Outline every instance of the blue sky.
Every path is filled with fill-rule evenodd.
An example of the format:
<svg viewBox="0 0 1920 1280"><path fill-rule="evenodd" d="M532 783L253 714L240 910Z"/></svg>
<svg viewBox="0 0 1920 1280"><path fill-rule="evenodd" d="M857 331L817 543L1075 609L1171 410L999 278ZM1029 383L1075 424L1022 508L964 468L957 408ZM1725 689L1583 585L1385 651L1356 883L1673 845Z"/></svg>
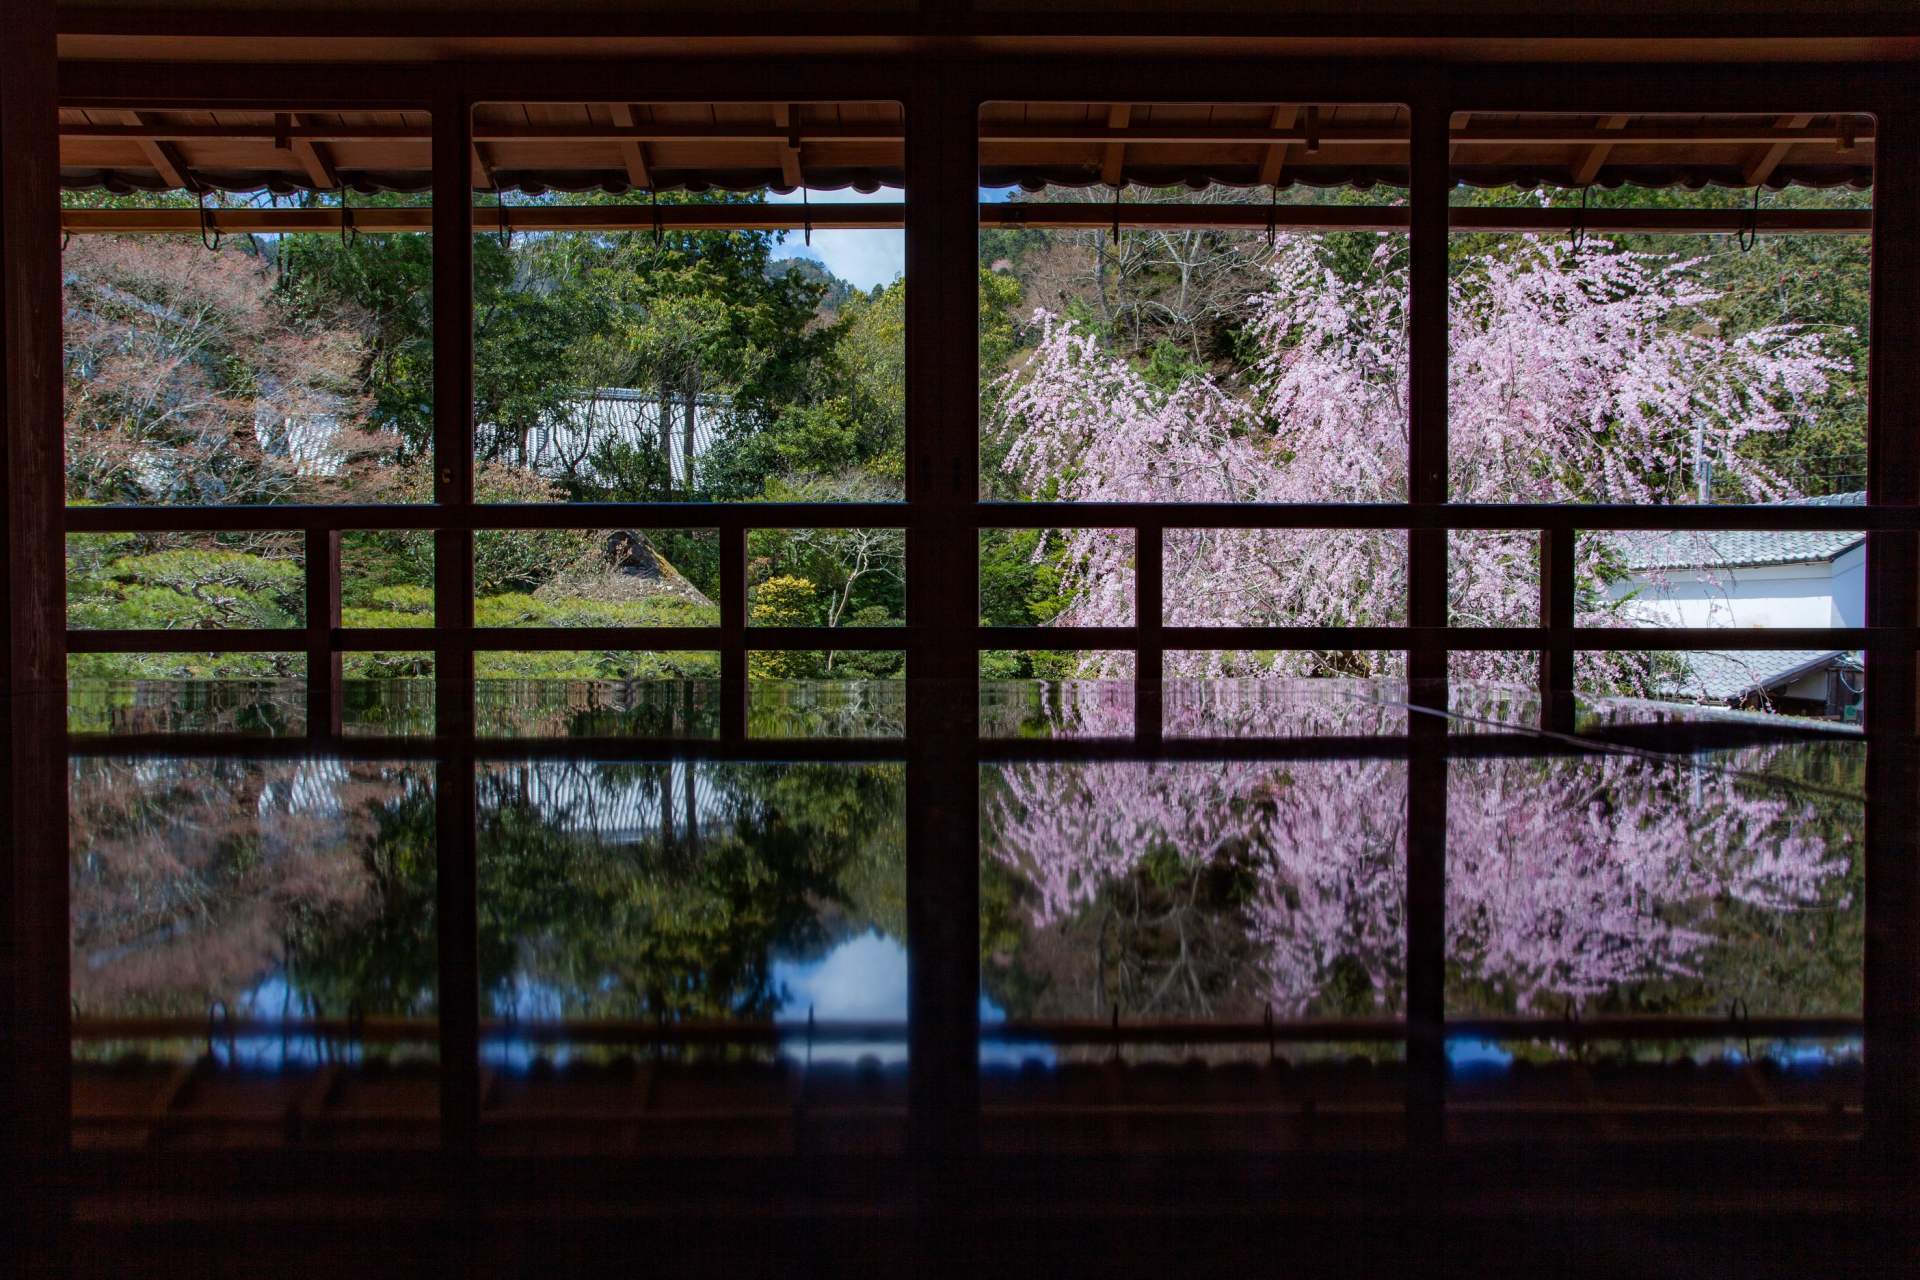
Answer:
<svg viewBox="0 0 1920 1280"><path fill-rule="evenodd" d="M811 258L822 263L830 271L863 290L890 283L904 272L904 231L866 230L827 231L815 230L810 248L801 233L787 233L773 251L774 258ZM808 192L807 199L810 204L892 203L901 201L902 193L898 189L882 188L868 195L851 189L840 191ZM789 194L768 193L768 202L778 204L800 204L802 194L797 190Z"/></svg>
<svg viewBox="0 0 1920 1280"><path fill-rule="evenodd" d="M904 233L900 231L814 231L810 248L801 233L788 233L774 251L775 259L805 257L820 261L827 269L863 290L890 283L904 272ZM882 188L868 195L851 189L839 191L809 191L806 201L811 204L890 203L902 201L903 193L898 189ZM1010 197L1013 189L980 188L981 201L1004 201ZM801 204L800 191L787 194L768 193L768 202L779 204Z"/></svg>

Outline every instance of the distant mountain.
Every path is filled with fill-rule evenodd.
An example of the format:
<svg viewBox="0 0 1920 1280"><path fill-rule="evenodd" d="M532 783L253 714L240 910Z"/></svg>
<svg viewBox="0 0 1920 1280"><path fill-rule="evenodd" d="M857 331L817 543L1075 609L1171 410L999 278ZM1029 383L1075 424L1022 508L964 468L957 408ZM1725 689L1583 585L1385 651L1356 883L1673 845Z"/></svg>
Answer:
<svg viewBox="0 0 1920 1280"><path fill-rule="evenodd" d="M795 257L771 260L766 268L770 277L781 277L791 271L806 280L827 284L827 291L819 305L823 312L836 311L860 290L849 282L833 273L816 259Z"/></svg>

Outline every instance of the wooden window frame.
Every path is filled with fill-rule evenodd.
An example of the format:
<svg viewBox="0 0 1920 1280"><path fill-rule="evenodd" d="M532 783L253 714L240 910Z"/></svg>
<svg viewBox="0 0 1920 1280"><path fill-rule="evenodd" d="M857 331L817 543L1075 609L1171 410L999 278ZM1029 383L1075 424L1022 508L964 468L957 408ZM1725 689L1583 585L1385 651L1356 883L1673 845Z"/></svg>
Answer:
<svg viewBox="0 0 1920 1280"><path fill-rule="evenodd" d="M1920 482L1920 107L1900 65L1447 65L1431 62L872 60L789 58L757 65L490 63L424 68L314 68L290 101L280 68L81 63L62 79L68 101L267 102L290 109L392 101L393 84L430 84L434 135L435 504L424 506L158 510L66 509L49 528L81 532L283 528L305 534L308 625L290 633L67 632L42 609L26 619L41 671L60 671L66 651L304 649L313 714L305 740L73 737L75 754L332 754L433 759L438 767L443 1154L463 1161L474 1151L480 1122L474 768L478 760L540 756L628 758L654 751L733 758L906 760L912 1153L935 1168L978 1155L978 785L982 765L1025 758L1274 759L1380 753L1408 758L1408 1135L1415 1150L1444 1145L1445 1037L1494 1023L1448 1021L1444 1011L1446 775L1451 758L1540 752L1533 734L1451 735L1437 717L1415 715L1403 738L1162 742L1157 708L1166 649L1327 646L1405 650L1416 687L1443 696L1449 650L1538 650L1548 729L1571 730L1572 657L1579 648L1728 648L1726 630L1626 632L1573 625L1571 537L1576 529L1866 529L1868 625L1739 637L1751 648L1859 647L1869 666L1865 1011L1867 1150L1891 1162L1914 1148L1920 1084L1920 877L1914 828ZM583 504L507 508L473 503L471 106L478 101L834 101L849 87L905 105L908 186L907 499L903 505ZM1204 83L1210 100L1356 102L1404 101L1412 110L1410 253L1412 432L1408 501L1367 505L996 504L977 498L977 113L986 101L1178 101ZM1456 110L1793 112L1813 103L1876 117L1868 505L1863 509L1467 505L1447 503L1447 124ZM492 743L474 736L471 690L476 650L605 642L617 634L497 632L473 626L473 533L486 529L611 525L718 528L722 551L721 623L716 628L616 633L641 648L718 650L722 656L723 730L716 744L623 739ZM1006 527L1131 528L1139 540L1136 624L1072 633L1074 646L1133 649L1138 717L1131 741L1059 743L982 740L972 699L981 649L1031 645L1036 633L983 627L977 617L979 531ZM1390 529L1409 534L1408 626L1387 628L1177 628L1161 624L1163 531L1191 527ZM747 630L744 569L749 528L870 524L907 529L907 626L880 634ZM901 742L757 742L746 736L745 675L749 648L816 647L830 637L838 648L906 648L908 731ZM14 819L15 846L39 871L12 910L52 944L27 951L51 1043L34 1050L52 1081L38 1095L66 1097L65 982L64 771L27 772L40 788ZM431 529L436 543L435 626L361 634L339 627L338 535L352 529ZM1449 627L1445 611L1448 530L1531 529L1542 542L1540 625L1488 630ZM336 697L341 652L372 646L434 650L439 716L433 740L341 738ZM10 448L60 451L56 426L9 417ZM44 509L44 473L9 472L10 509ZM44 596L51 548L13 549ZM37 1140L66 1150L64 1113Z"/></svg>

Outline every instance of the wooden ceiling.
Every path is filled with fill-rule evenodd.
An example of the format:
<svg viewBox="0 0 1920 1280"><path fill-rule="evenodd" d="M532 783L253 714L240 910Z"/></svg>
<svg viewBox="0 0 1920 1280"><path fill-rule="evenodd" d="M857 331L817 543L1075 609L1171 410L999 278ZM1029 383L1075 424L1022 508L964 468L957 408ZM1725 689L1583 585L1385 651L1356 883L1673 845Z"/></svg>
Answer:
<svg viewBox="0 0 1920 1280"><path fill-rule="evenodd" d="M480 104L475 111L471 178L475 189L525 192L899 187L904 180L903 119L898 103L651 103ZM1393 104L1153 104L1050 102L989 104L981 113L981 181L988 186L1343 186L1405 185L1409 113ZM1862 116L1461 114L1451 120L1455 180L1481 186L1867 187L1872 181L1874 123ZM185 110L174 104L161 109L64 107L60 113L62 182L68 189L276 191L424 191L430 186L431 120L420 111Z"/></svg>

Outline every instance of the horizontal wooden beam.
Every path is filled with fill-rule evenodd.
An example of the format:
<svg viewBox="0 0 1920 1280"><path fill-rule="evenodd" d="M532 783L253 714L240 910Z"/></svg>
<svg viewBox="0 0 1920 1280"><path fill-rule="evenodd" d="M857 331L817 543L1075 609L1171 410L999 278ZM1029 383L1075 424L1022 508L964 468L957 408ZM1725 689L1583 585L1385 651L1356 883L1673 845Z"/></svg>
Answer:
<svg viewBox="0 0 1920 1280"><path fill-rule="evenodd" d="M1664 125L1549 124L1522 120L1502 123L1466 123L1449 130L1453 143L1510 146L1561 146L1587 144L1638 146L1839 144L1845 136L1857 144L1873 142L1874 128L1864 121L1846 132L1835 126L1799 126L1762 121L1748 123ZM1299 124L1232 126L1187 125L999 124L982 123L977 134L982 142L1025 145L1259 145L1360 146L1405 145L1409 136L1405 127L1391 123L1312 127ZM898 125L804 123L786 127L769 124L571 124L491 123L475 121L473 139L480 142L777 144L790 147L794 142L903 143L905 131ZM289 138L345 142L430 141L430 129L415 125L305 124L282 130L271 124L188 124L145 121L123 125L70 121L59 126L62 137L177 142Z"/></svg>
<svg viewBox="0 0 1920 1280"><path fill-rule="evenodd" d="M781 144L789 145L796 136L803 142L866 143L904 143L903 129L882 123L863 125L804 124L792 129L766 124L733 127L713 124L676 125L636 123L626 125L583 122L576 124L492 124L476 121L471 135L476 142ZM270 124L198 124L145 122L137 124L62 123L59 133L66 138L141 140L172 142L274 140L283 138L338 142L430 142L431 130L423 126L374 124L304 125L281 131Z"/></svg>
<svg viewBox="0 0 1920 1280"><path fill-rule="evenodd" d="M1740 531L1920 531L1920 508L1888 506L1780 505L1721 506L1616 504L1318 503L1134 503L1008 502L979 504L962 512L981 529L1116 528L1603 530ZM909 514L902 503L582 503L536 504L180 506L173 507L73 506L64 510L68 533L103 533L304 530L523 529L666 529L903 527Z"/></svg>
<svg viewBox="0 0 1920 1280"><path fill-rule="evenodd" d="M1112 1020L1039 1019L982 1024L982 1042L1097 1045L1397 1042L1407 1038L1406 1021L1387 1017L1350 1019L1277 1019L1270 1021ZM775 1044L785 1039L830 1044L905 1039L905 1021L867 1020L722 1020L605 1019L485 1020L479 1025L483 1040L549 1044ZM1749 1038L1836 1039L1860 1035L1862 1018L1845 1016L1720 1018L1681 1015L1601 1016L1579 1019L1502 1017L1447 1020L1447 1034L1491 1040L1567 1042L1724 1040ZM238 1018L130 1017L75 1018L72 1035L79 1041L200 1040L259 1037L400 1043L437 1039L436 1020L392 1017Z"/></svg>
<svg viewBox="0 0 1920 1280"><path fill-rule="evenodd" d="M1920 628L1429 627L1276 625L1163 627L1161 644L1167 650L1526 651L1557 645L1581 650L1634 652L1709 651L1863 650L1873 646L1914 648L1920 641ZM427 640L465 652L562 651L593 649L688 652L718 651L726 644L719 628L624 628L365 629L335 632L336 646L344 651L404 651L423 647ZM68 651L78 653L304 652L304 629L70 629ZM910 625L884 628L749 628L746 648L754 650L892 650L909 648L915 629ZM1052 628L975 627L970 641L981 649L1122 649L1136 647L1140 632L1135 627Z"/></svg>
<svg viewBox="0 0 1920 1280"><path fill-rule="evenodd" d="M734 738L642 734L543 736L381 736L365 733L316 736L183 731L135 733L69 733L66 748L74 757L302 759L321 753L342 760L565 761L663 759L868 762L900 760L904 749L902 738L822 738L761 736ZM1422 750L1437 750L1450 759L1571 758L1631 751L1668 756L1819 740L1858 743L1860 732L1825 722L1774 716L1772 725L1715 716L1712 708L1694 708L1690 718L1586 731L1578 735L1544 735L1519 723L1422 740ZM1223 727L1220 736L1168 737L1147 750L1130 737L980 738L970 744L970 756L981 763L1155 760L1284 762L1310 760L1406 759L1414 749L1403 725L1376 733L1265 736ZM1644 731L1639 742L1612 741L1628 729ZM955 696L973 697L972 691L955 689Z"/></svg>
<svg viewBox="0 0 1920 1280"><path fill-rule="evenodd" d="M1611 128L1608 124L1548 125L1520 121L1503 123L1470 123L1451 132L1453 142L1510 146L1562 146L1572 144L1605 144L1616 146L1763 145L1822 144L1834 150L1844 135L1838 126L1795 127L1757 121L1744 124L1645 125ZM1875 137L1872 125L1864 124L1846 134L1856 143L1871 143Z"/></svg>
<svg viewBox="0 0 1920 1280"><path fill-rule="evenodd" d="M504 221L497 205L475 205L474 220L477 231L549 232L702 231L896 230L905 227L906 205L890 202L869 204L759 205L702 205L623 206L509 205ZM1117 219L1123 228L1391 232L1408 229L1407 206L1268 205L1255 203L1106 204L1089 201L1065 203L993 202L979 206L982 227L1087 230L1109 229ZM1517 207L1468 207L1451 210L1449 221L1455 231L1561 234L1580 226L1588 233L1687 234L1868 234L1873 220L1870 210L1768 209L1589 209ZM71 209L62 211L62 229L75 234L200 234L203 216L193 208ZM343 217L336 208L228 208L207 211L210 227L225 234L338 233ZM431 231L430 208L354 207L352 226L363 233L410 233Z"/></svg>

